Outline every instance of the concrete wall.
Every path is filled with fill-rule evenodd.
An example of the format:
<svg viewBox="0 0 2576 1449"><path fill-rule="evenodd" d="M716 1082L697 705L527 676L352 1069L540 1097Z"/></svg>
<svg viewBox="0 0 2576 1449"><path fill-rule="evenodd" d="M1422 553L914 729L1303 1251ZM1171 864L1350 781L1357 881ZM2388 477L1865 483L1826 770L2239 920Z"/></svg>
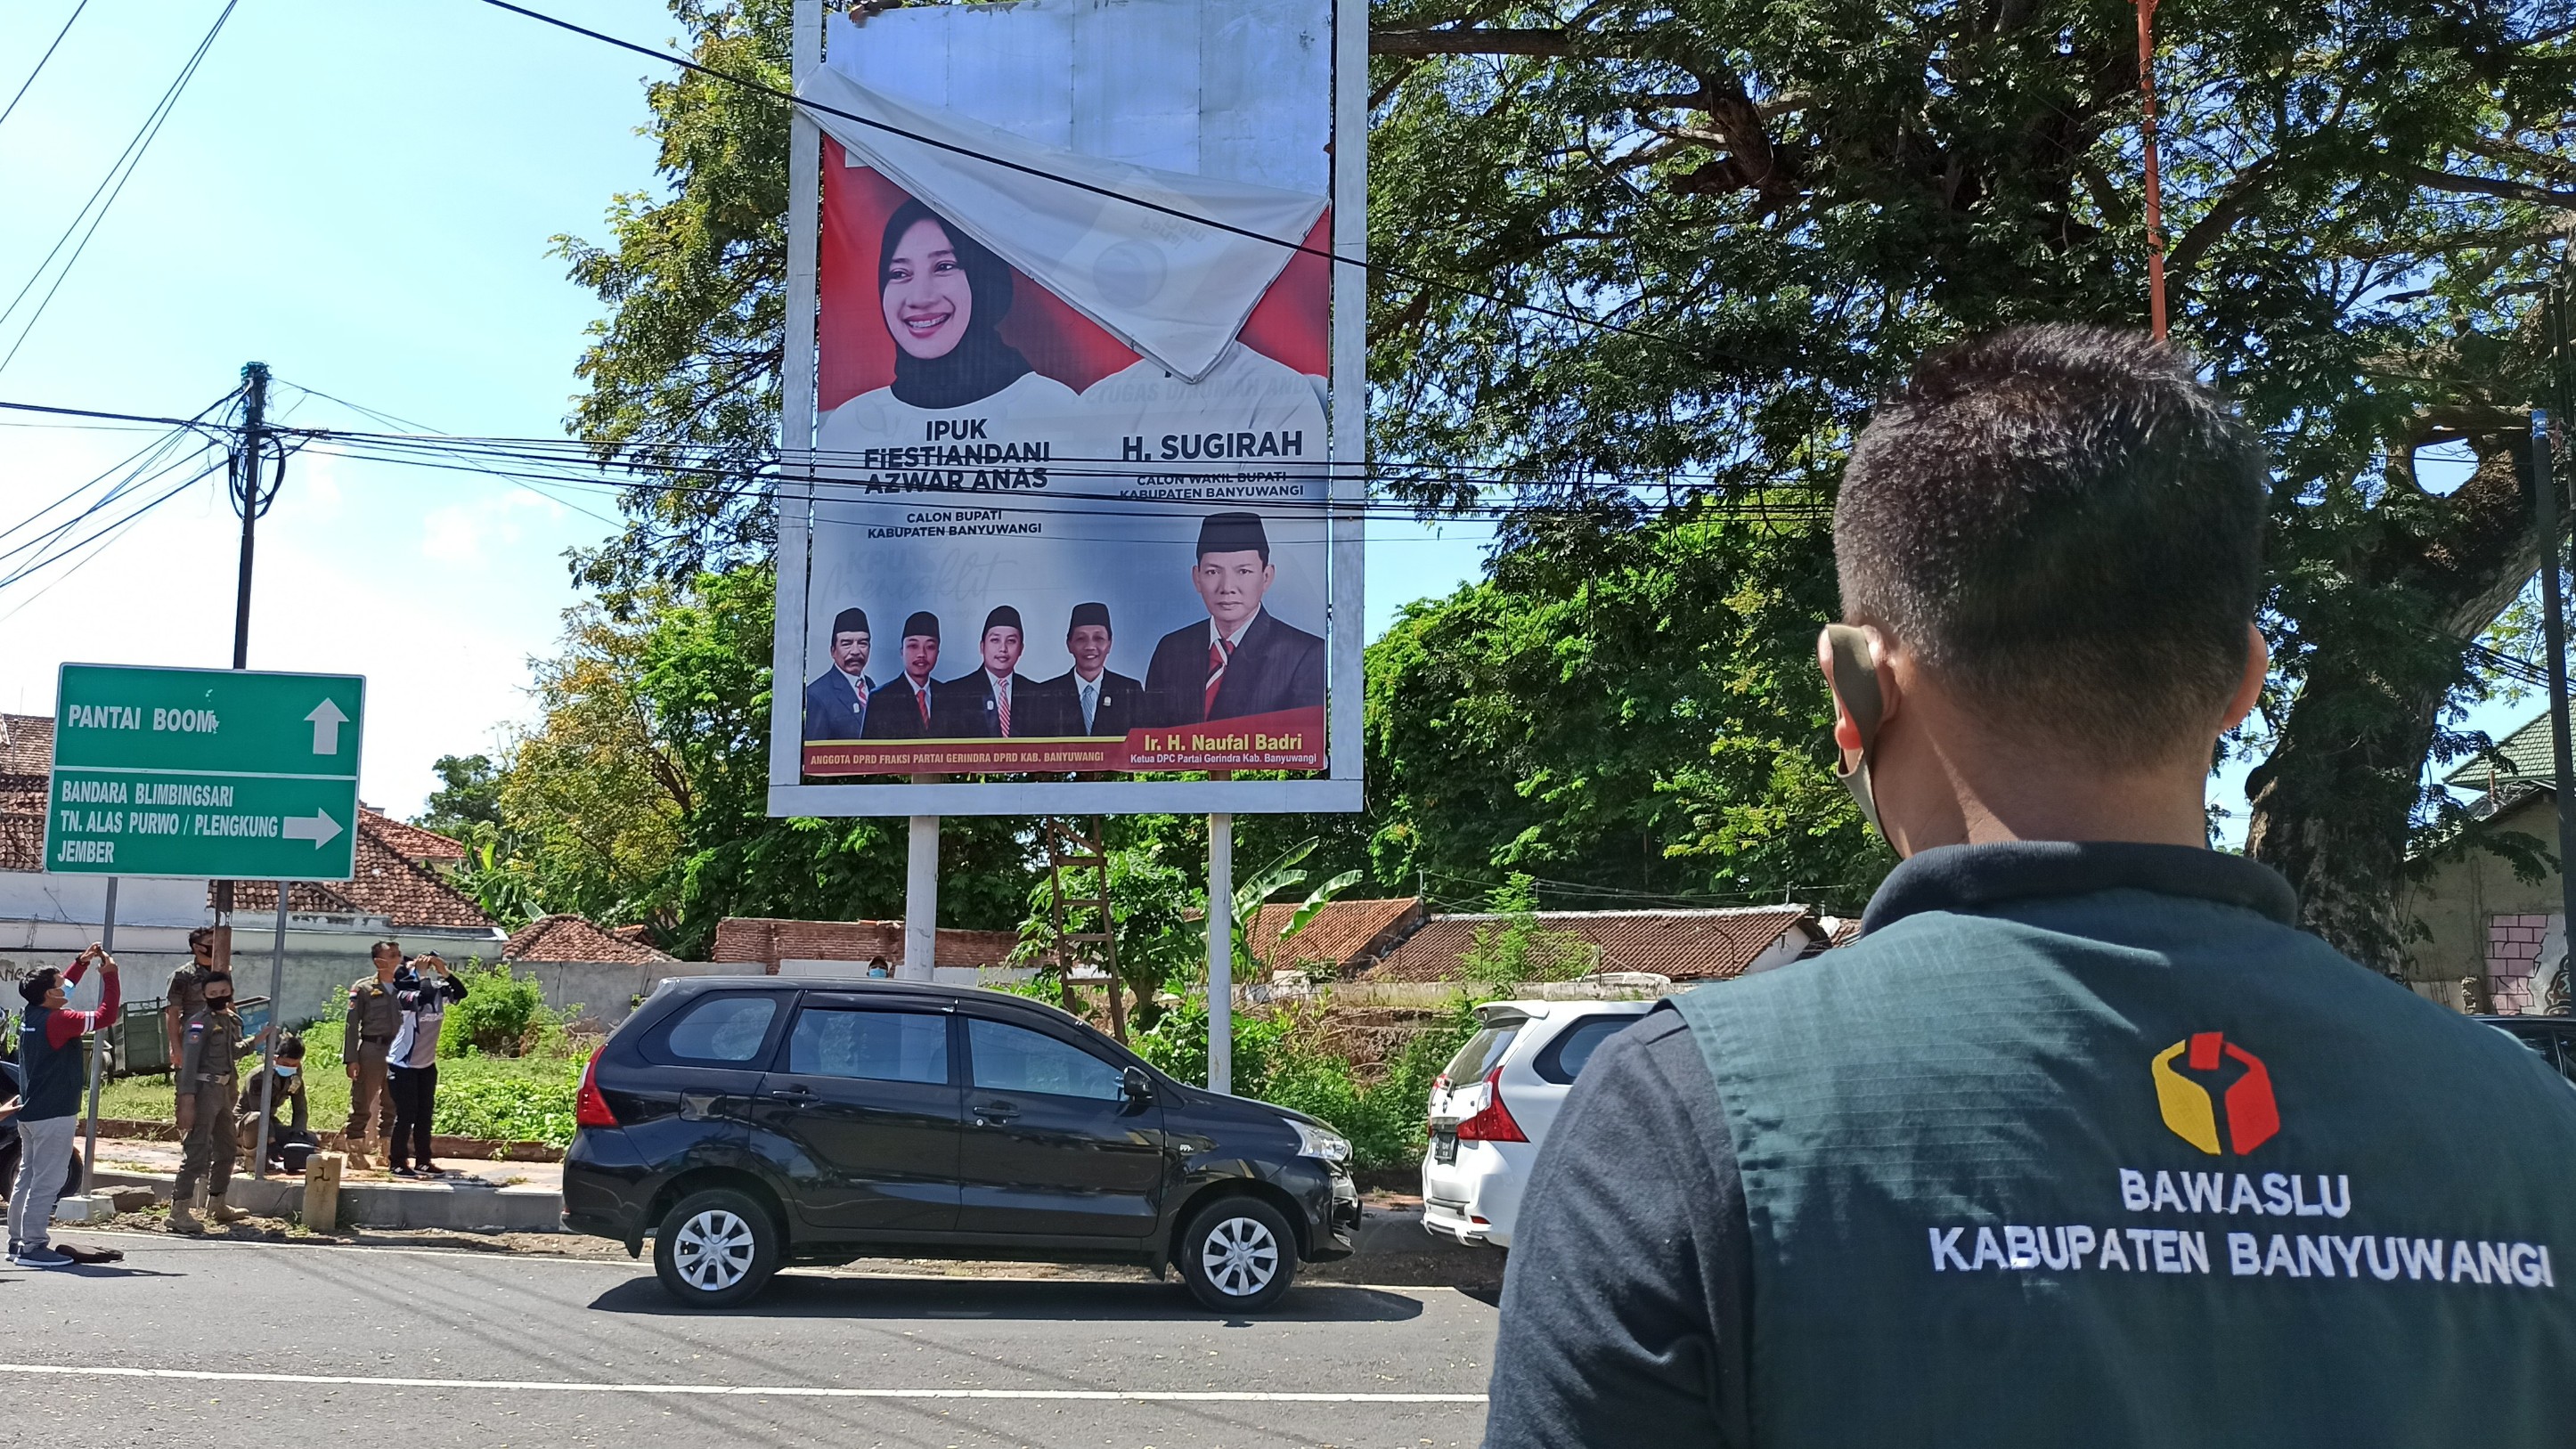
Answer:
<svg viewBox="0 0 2576 1449"><path fill-rule="evenodd" d="M2458 985L2463 977L2486 977L2493 917L2551 916L2564 909L2560 875L2547 871L2539 881L2522 881L2505 859L2475 847L2430 860L2425 878L2404 889L2399 902L2400 920L2409 918L2423 930L2420 938L2407 943L2406 983L2420 994L2458 1009L2463 1005ZM2557 824L2553 798L2542 793L2505 812L2495 824L2499 830L2528 836L2532 846L2555 856Z"/></svg>
<svg viewBox="0 0 2576 1449"><path fill-rule="evenodd" d="M547 1005L568 1014L576 1006L583 1014L613 1028L630 1014L637 1000L650 994L656 985L666 978L745 973L739 964L667 961L648 963L510 962L514 975L537 977Z"/></svg>
<svg viewBox="0 0 2576 1449"><path fill-rule="evenodd" d="M0 872L0 984L10 983L39 968L65 966L91 942L102 938L106 878L33 872ZM114 947L127 997L158 994L170 971L191 959L186 946L187 931L211 921L204 880L121 878ZM85 1009L96 1004L100 982L94 973L74 994L72 1005ZM0 1008L14 1011L19 1004L13 989Z"/></svg>

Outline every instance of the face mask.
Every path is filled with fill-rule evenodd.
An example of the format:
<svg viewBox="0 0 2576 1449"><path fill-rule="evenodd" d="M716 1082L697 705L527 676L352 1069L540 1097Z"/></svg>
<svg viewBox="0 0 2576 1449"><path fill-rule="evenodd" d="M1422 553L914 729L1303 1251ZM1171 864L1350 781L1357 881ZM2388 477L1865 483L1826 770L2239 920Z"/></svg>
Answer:
<svg viewBox="0 0 2576 1449"><path fill-rule="evenodd" d="M1885 836L1876 809L1870 777L1877 733L1883 717L1883 703L1876 678L1874 658L1867 632L1858 626L1834 624L1824 628L1834 688L1859 733L1861 745L1859 762L1846 770L1837 762L1837 775L1856 801L1865 820Z"/></svg>
<svg viewBox="0 0 2576 1449"><path fill-rule="evenodd" d="M281 1063L274 1068L280 1076L291 1078L298 1074L299 1066Z"/></svg>

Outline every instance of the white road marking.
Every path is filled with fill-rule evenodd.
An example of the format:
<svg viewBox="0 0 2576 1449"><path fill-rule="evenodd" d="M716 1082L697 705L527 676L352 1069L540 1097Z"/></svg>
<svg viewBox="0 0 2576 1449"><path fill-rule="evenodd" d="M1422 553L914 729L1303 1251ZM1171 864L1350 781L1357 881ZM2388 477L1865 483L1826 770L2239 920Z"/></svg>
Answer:
<svg viewBox="0 0 2576 1449"><path fill-rule="evenodd" d="M518 1391L730 1397L768 1397L921 1400L990 1400L1233 1403L1485 1404L1486 1394L1374 1393L923 1388L844 1388L824 1386L606 1383L356 1376L166 1369L105 1365L0 1364L0 1375L15 1374L248 1383L486 1391Z"/></svg>

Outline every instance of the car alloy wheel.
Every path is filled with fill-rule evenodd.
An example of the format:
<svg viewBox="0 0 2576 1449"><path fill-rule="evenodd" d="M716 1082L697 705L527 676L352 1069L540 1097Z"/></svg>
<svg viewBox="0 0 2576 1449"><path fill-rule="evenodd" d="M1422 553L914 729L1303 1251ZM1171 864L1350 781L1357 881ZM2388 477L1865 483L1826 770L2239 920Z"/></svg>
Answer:
<svg viewBox="0 0 2576 1449"><path fill-rule="evenodd" d="M705 1292L721 1292L737 1285L749 1274L756 1254L756 1242L751 1225L729 1209L711 1208L694 1215L681 1228L674 1244L674 1264L681 1277L691 1286Z"/></svg>
<svg viewBox="0 0 2576 1449"><path fill-rule="evenodd" d="M1279 1242L1268 1226L1249 1216L1233 1216L1217 1221L1202 1240L1202 1263L1205 1276L1219 1291L1231 1297L1252 1298L1267 1289L1280 1268Z"/></svg>
<svg viewBox="0 0 2576 1449"><path fill-rule="evenodd" d="M667 1294L691 1308L728 1308L757 1294L777 1268L783 1244L776 1213L747 1193L727 1186L694 1193L672 1206L660 1223L654 1247L655 1271Z"/></svg>

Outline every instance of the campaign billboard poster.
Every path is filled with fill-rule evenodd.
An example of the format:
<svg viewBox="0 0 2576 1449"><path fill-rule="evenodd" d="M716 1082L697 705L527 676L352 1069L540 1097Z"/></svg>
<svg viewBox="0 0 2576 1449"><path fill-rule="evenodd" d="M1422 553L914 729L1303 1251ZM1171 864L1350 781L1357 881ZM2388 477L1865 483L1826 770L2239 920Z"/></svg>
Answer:
<svg viewBox="0 0 2576 1449"><path fill-rule="evenodd" d="M941 814L1071 807L1166 809L1195 794L1211 809L1356 807L1357 609L1356 345L1336 308L1337 255L1335 202L1357 191L1336 168L1337 33L1330 0L1025 0L1013 5L911 7L835 18L797 92L821 138L810 444L799 486L781 491L803 547L781 534L780 659L796 661L776 693L773 808L823 814L920 813L932 789ZM1172 778L1183 772L1262 772L1264 791Z"/></svg>

